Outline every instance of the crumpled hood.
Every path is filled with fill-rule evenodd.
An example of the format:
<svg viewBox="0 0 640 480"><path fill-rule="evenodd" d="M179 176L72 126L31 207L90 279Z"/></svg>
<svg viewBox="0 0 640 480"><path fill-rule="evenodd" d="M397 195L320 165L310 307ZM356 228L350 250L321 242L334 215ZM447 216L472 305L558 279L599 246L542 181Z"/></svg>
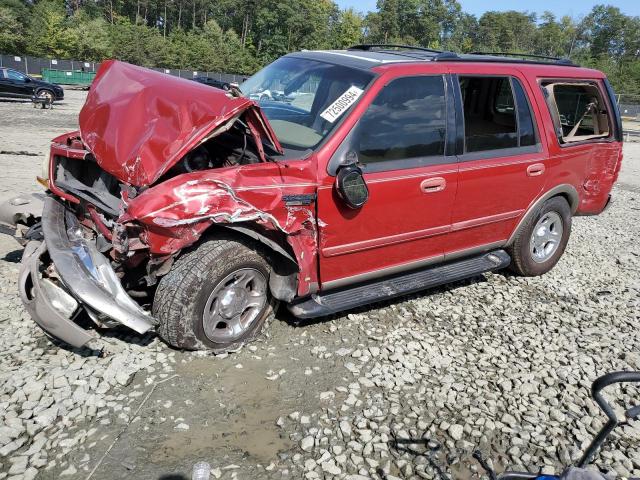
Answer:
<svg viewBox="0 0 640 480"><path fill-rule="evenodd" d="M122 62L111 60L103 62L94 80L79 117L81 140L93 154L100 167L124 182L136 186L151 185L190 150L207 137L216 128L246 112L254 134L270 142L277 151L282 151L277 138L255 102L245 97L231 97L222 90Z"/></svg>

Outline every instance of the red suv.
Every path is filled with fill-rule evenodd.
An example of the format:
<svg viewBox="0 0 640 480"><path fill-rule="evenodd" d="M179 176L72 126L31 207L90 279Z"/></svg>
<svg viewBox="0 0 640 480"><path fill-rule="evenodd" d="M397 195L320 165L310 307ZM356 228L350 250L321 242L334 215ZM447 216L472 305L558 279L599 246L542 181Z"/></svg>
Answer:
<svg viewBox="0 0 640 480"><path fill-rule="evenodd" d="M26 308L44 331L78 347L95 337L80 319L89 317L99 328L124 325L140 333L154 328L171 345L189 349L234 350L260 333L280 300L298 318L322 316L509 266L521 276L541 275L554 267L567 245L573 215L596 215L606 208L622 159L621 121L610 85L602 73L556 59L524 59L484 54L461 55L412 47L360 45L343 51L306 51L286 55L227 92L116 61L103 62L80 114L80 129L52 140L47 195L40 225L30 226L20 277L20 292Z"/></svg>

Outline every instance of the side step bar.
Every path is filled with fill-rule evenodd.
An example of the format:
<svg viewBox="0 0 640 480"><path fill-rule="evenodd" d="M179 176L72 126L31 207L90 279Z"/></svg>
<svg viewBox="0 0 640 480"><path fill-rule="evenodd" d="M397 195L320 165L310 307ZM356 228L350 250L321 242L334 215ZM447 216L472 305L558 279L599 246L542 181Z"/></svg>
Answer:
<svg viewBox="0 0 640 480"><path fill-rule="evenodd" d="M467 258L453 262L376 281L313 295L288 306L293 315L299 318L311 318L324 316L376 302L385 300L468 278L486 272L498 270L505 268L510 264L511 259L507 252L501 249L478 256Z"/></svg>

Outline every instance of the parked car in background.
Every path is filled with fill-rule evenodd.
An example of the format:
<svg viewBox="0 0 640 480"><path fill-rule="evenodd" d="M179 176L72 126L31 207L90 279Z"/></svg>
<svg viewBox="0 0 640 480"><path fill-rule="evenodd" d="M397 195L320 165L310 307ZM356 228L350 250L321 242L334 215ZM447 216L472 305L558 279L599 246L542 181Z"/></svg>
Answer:
<svg viewBox="0 0 640 480"><path fill-rule="evenodd" d="M231 89L231 83L204 76L193 77L194 81L217 88L227 91Z"/></svg>
<svg viewBox="0 0 640 480"><path fill-rule="evenodd" d="M47 100L51 102L64 99L64 91L61 86L33 78L23 73L13 69L0 67L0 97L9 98L31 98L36 97Z"/></svg>
<svg viewBox="0 0 640 480"><path fill-rule="evenodd" d="M76 321L82 316L105 328L124 325L140 333L155 329L170 344L180 348L231 352L259 335L279 303L300 319L323 316L510 266L517 275L536 276L552 270L566 248L574 215L599 215L606 207L622 161L622 127L613 92L604 74L563 61L499 57L491 54L458 54L411 47L360 45L344 51L305 51L285 55L228 93L114 60L102 63L79 117L80 130L52 139L46 200L41 223L28 229L18 288L27 311L46 332L78 347L96 338ZM257 103L252 97L280 85L283 94Z"/></svg>

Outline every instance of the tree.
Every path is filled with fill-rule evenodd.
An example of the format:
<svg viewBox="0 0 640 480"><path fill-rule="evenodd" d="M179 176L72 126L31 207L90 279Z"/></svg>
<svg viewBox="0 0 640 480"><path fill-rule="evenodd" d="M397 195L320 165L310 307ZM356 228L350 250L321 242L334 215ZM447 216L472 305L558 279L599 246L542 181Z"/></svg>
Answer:
<svg viewBox="0 0 640 480"><path fill-rule="evenodd" d="M490 11L483 14L479 20L478 27L478 36L477 40L479 49L484 51L493 52L520 52L524 53L533 52L535 48L536 32L536 15L526 12L509 11L503 12Z"/></svg>
<svg viewBox="0 0 640 480"><path fill-rule="evenodd" d="M556 17L550 12L546 11L542 14L540 23L538 26L535 45L535 53L552 56L565 57L570 57L573 52L573 48L575 43L577 32L576 26L568 15L563 17L560 22L556 21Z"/></svg>
<svg viewBox="0 0 640 480"><path fill-rule="evenodd" d="M607 74L616 89L627 93L640 91L640 18L625 15L618 7L597 4L581 22L566 16L558 19L550 12L543 12L538 23L536 14L516 11L487 11L479 18L464 12L457 0L377 0L377 10L364 16L352 9L340 9L333 0L0 0L0 53L98 61L111 57L146 66L249 74L284 54L301 49L344 48L357 43L396 43L446 49L459 52L484 51L527 53L568 57L581 64L599 69Z"/></svg>
<svg viewBox="0 0 640 480"><path fill-rule="evenodd" d="M0 52L5 52L11 54L18 54L22 53L24 46L23 39L23 35L21 34L22 26L18 19L16 13L9 8L0 5Z"/></svg>
<svg viewBox="0 0 640 480"><path fill-rule="evenodd" d="M339 49L348 47L360 43L363 36L363 16L350 8L339 12L335 21L331 35L331 47Z"/></svg>
<svg viewBox="0 0 640 480"><path fill-rule="evenodd" d="M109 30L110 26L103 18L89 18L83 10L79 10L72 18L68 33L70 42L68 49L71 53L71 57L77 59L93 61L99 61L113 56L112 44Z"/></svg>
<svg viewBox="0 0 640 480"><path fill-rule="evenodd" d="M34 5L31 15L31 19L27 31L27 43L30 49L30 53L40 56L45 56L62 57L69 54L69 48L72 38L68 29L68 24L67 15L64 4L62 0L42 0Z"/></svg>

